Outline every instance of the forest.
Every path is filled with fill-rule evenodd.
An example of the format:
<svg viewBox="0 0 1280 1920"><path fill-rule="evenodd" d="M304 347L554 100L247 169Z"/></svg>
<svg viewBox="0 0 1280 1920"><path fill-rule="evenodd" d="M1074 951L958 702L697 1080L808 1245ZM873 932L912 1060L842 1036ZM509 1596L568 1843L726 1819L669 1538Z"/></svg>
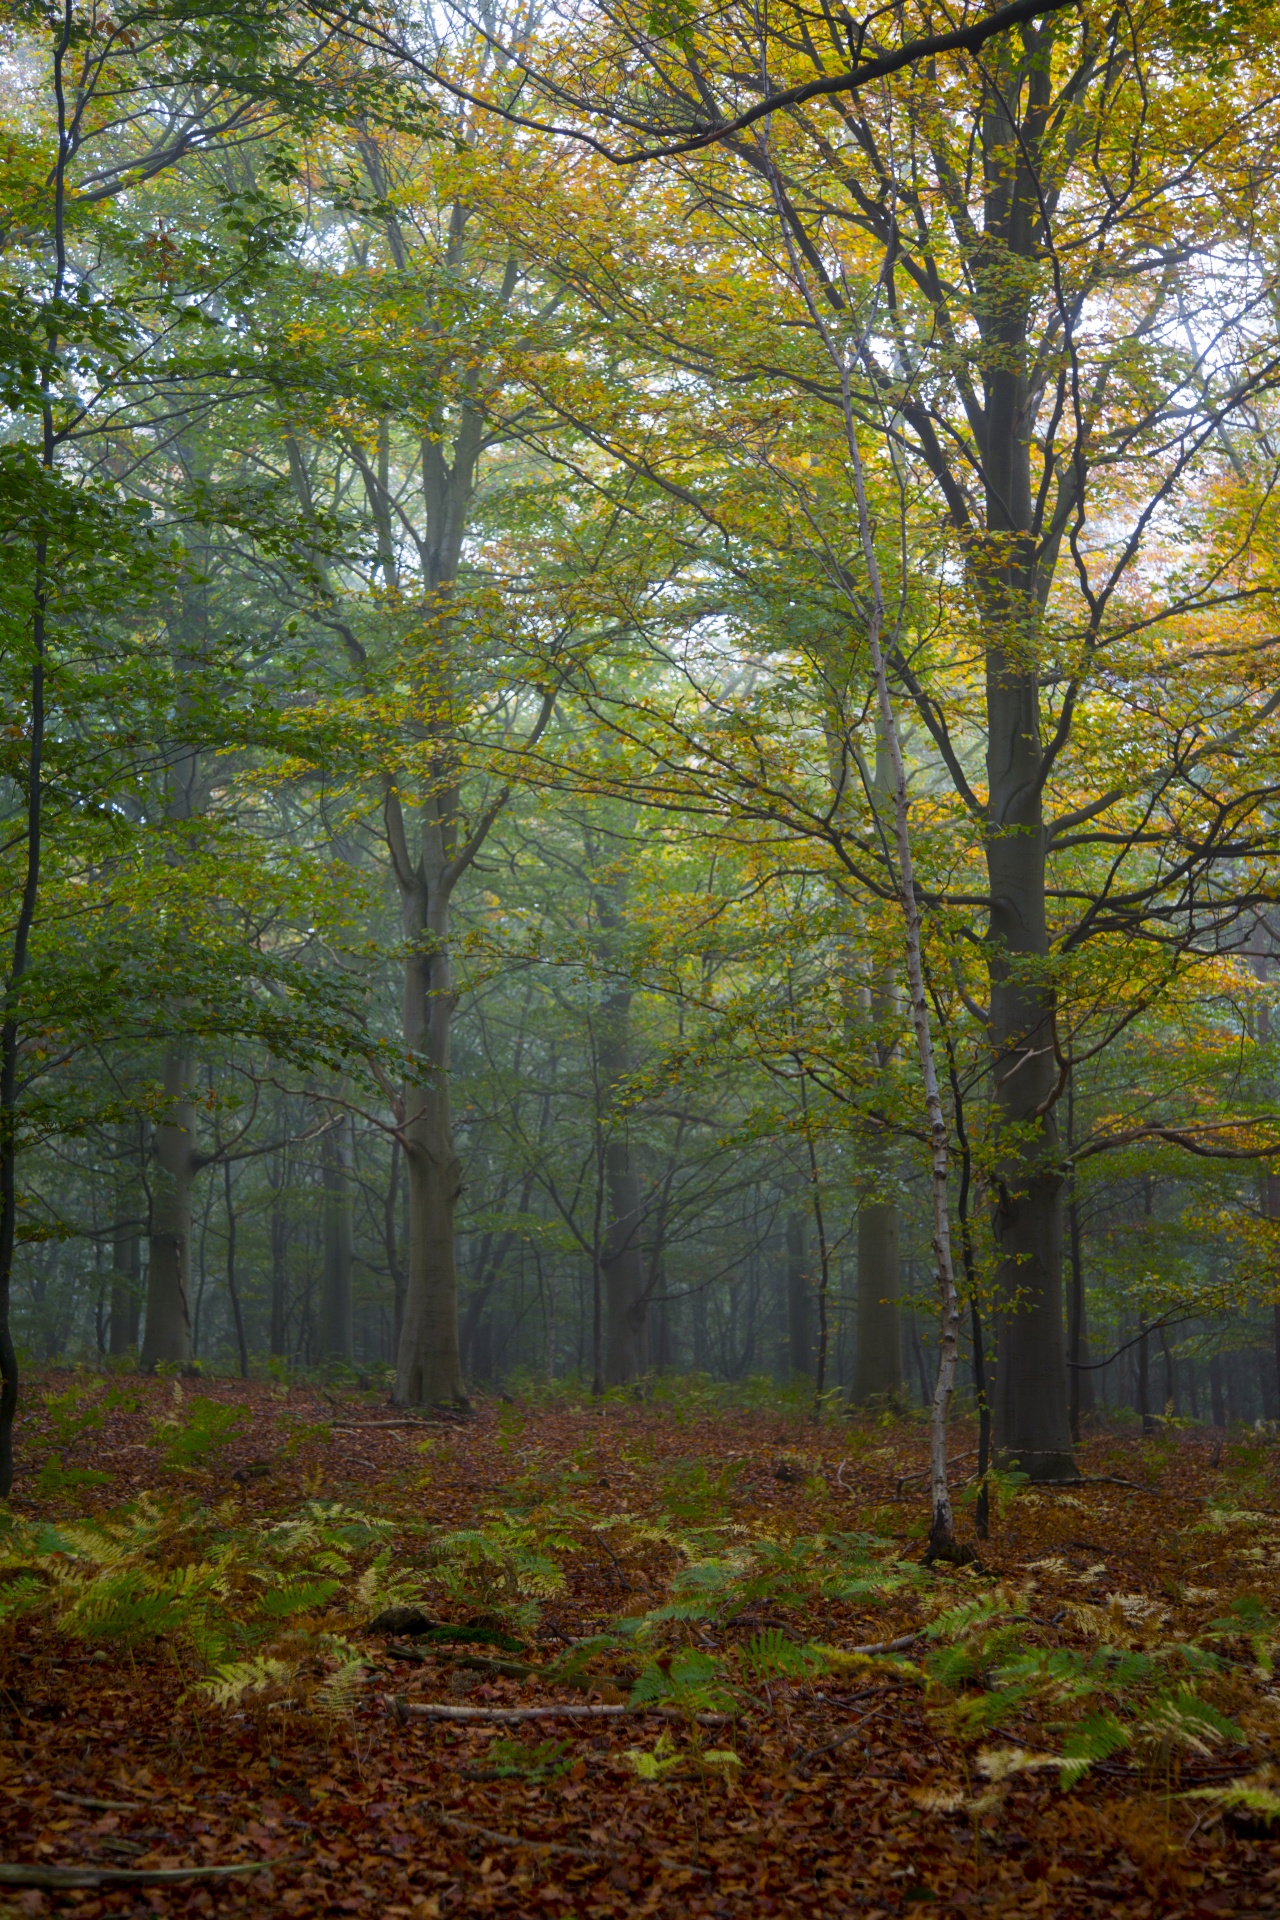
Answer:
<svg viewBox="0 0 1280 1920"><path fill-rule="evenodd" d="M0 1707L3 1888L80 1913L225 1911L875 1913L915 1900L1069 1914L1273 1911L1280 1887L1280 1774L1273 1777L1280 1427L1280 3L1250 0L893 0L866 15L812 0L7 0L0 17ZM494 1731L543 1713L571 1736L529 1744ZM192 1826L212 1777L232 1811ZM822 1829L859 1834L822 1865Z"/></svg>

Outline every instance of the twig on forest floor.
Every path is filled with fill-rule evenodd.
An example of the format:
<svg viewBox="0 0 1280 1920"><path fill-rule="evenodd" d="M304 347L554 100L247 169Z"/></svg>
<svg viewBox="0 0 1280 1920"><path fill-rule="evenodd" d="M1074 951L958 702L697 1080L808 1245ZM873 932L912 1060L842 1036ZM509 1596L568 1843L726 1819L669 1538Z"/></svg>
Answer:
<svg viewBox="0 0 1280 1920"><path fill-rule="evenodd" d="M897 1497L901 1496L902 1488L911 1481L917 1478L928 1478L932 1468L926 1467L900 1475L896 1481ZM975 1449L949 1456L948 1467L953 1466L959 1462L977 1456L979 1449Z"/></svg>
<svg viewBox="0 0 1280 1920"><path fill-rule="evenodd" d="M870 1643L847 1649L836 1649L841 1653L866 1656L902 1651L924 1637L921 1629L887 1641Z"/></svg>
<svg viewBox="0 0 1280 1920"><path fill-rule="evenodd" d="M541 1669L527 1663L435 1647L427 1651L394 1643L388 1645L384 1651L387 1657L414 1664L428 1664L436 1662L464 1667L504 1677L522 1680Z"/></svg>
<svg viewBox="0 0 1280 1920"><path fill-rule="evenodd" d="M149 1810L145 1803L118 1800L79 1795L60 1789L53 1789L53 1797L88 1809L102 1811L145 1811Z"/></svg>
<svg viewBox="0 0 1280 1920"><path fill-rule="evenodd" d="M795 1764L798 1769L804 1769L814 1760L838 1749L856 1734L868 1721L876 1716L889 1703L881 1702L839 1733L835 1738L820 1746L802 1751L797 1757Z"/></svg>
<svg viewBox="0 0 1280 1920"><path fill-rule="evenodd" d="M526 1721L562 1718L589 1720L648 1714L681 1717L678 1709L658 1704L645 1704L635 1707L628 1703L534 1705L523 1707L470 1707L434 1702L408 1702L401 1696L383 1696L388 1711L401 1725L414 1718L459 1722L465 1724L512 1724ZM731 1724L734 1716L724 1713L706 1713L693 1716L700 1725L719 1726Z"/></svg>
<svg viewBox="0 0 1280 1920"><path fill-rule="evenodd" d="M115 1868L90 1864L69 1867L0 1863L0 1885L47 1889L80 1888L113 1885L161 1885L259 1872L294 1863L296 1857L241 1863L171 1868Z"/></svg>
<svg viewBox="0 0 1280 1920"><path fill-rule="evenodd" d="M458 1815L438 1813L436 1817L440 1825L482 1839L486 1843L527 1849L538 1852L567 1854L586 1859L599 1858L599 1850L557 1841L531 1839L517 1834L508 1834L479 1825Z"/></svg>
<svg viewBox="0 0 1280 1920"><path fill-rule="evenodd" d="M585 1692L612 1690L621 1693L629 1691L632 1681L616 1676L596 1676L553 1673L541 1666L433 1646L426 1650L391 1643L384 1649L387 1657L414 1664L443 1663L520 1681L539 1674L550 1684Z"/></svg>
<svg viewBox="0 0 1280 1920"><path fill-rule="evenodd" d="M322 1423L332 1431L351 1433L381 1430L397 1430L426 1428L436 1423L418 1419L399 1419L390 1421L348 1422L326 1421Z"/></svg>

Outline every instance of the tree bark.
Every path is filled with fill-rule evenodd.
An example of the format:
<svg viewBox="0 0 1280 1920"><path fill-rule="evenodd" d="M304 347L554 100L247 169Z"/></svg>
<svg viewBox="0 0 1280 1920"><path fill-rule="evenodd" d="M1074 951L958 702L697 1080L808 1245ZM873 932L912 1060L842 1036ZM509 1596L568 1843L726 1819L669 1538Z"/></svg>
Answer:
<svg viewBox="0 0 1280 1920"><path fill-rule="evenodd" d="M286 1202L290 1181L290 1162L287 1147L276 1157L272 1179L273 1192L270 1219L270 1253L271 1259L269 1344L272 1359L286 1358L288 1311L287 1256L289 1240L289 1224Z"/></svg>
<svg viewBox="0 0 1280 1920"><path fill-rule="evenodd" d="M899 1284L899 1213L895 1202L867 1201L858 1210L857 1345L852 1399L857 1406L892 1401L902 1390L901 1314L898 1302Z"/></svg>
<svg viewBox="0 0 1280 1920"><path fill-rule="evenodd" d="M395 1392L396 1404L464 1407L468 1405L461 1365L455 1237L457 1202L461 1192L461 1166L454 1146L449 1080L453 1005L449 949L449 895L438 865L431 885L426 875L424 865L401 881L404 927L409 953L405 971L404 1030L407 1047L422 1061L422 1072L404 1085L402 1129L409 1208L409 1233L404 1316L398 1352Z"/></svg>
<svg viewBox="0 0 1280 1920"><path fill-rule="evenodd" d="M644 1213L627 1120L619 1111L621 1093L632 1067L631 989L618 978L622 960L618 950L626 912L627 880L625 873L612 871L591 880L601 963L618 981L605 996L599 1012L596 1069L600 1123L605 1130L604 1171L608 1212L602 1263L605 1329L604 1382L610 1386L630 1384L646 1367L647 1290L641 1235ZM588 837L587 856L598 869L600 854Z"/></svg>
<svg viewBox="0 0 1280 1920"><path fill-rule="evenodd" d="M141 1269L142 1197L137 1158L137 1127L127 1123L118 1130L114 1195L108 1350L113 1359L125 1356L137 1345L141 1313Z"/></svg>
<svg viewBox="0 0 1280 1920"><path fill-rule="evenodd" d="M352 1290L353 1247L352 1151L350 1119L343 1113L323 1137L322 1158L325 1216L325 1235L320 1337L322 1358L350 1365L353 1357Z"/></svg>
<svg viewBox="0 0 1280 1920"><path fill-rule="evenodd" d="M791 1374L812 1378L814 1371L813 1305L812 1284L806 1248L806 1217L800 1209L794 1208L786 1217L788 1349Z"/></svg>
<svg viewBox="0 0 1280 1920"><path fill-rule="evenodd" d="M188 1045L175 1041L166 1052L163 1076L164 1106L154 1128L153 1150L155 1162L150 1235L146 1320L140 1363L145 1372L162 1364L189 1370L194 1360L191 1291L192 1200L195 1171L196 1112L192 1089L193 1061Z"/></svg>

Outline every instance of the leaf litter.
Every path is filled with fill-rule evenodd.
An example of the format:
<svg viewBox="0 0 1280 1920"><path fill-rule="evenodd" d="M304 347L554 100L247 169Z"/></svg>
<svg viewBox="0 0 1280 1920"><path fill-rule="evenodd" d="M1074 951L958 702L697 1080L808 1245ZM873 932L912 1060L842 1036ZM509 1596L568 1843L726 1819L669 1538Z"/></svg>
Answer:
<svg viewBox="0 0 1280 1920"><path fill-rule="evenodd" d="M32 1879L80 1868L138 1877L84 1887L0 1884L0 1913L436 1916L482 1914L888 1915L917 1910L1073 1916L1266 1913L1280 1907L1280 1691L1280 1452L1269 1435L1095 1434L1082 1450L1083 1484L1055 1491L1005 1486L977 1568L921 1567L927 1529L917 1485L927 1437L914 1420L811 1424L793 1411L733 1406L714 1392L481 1406L468 1423L391 1423L374 1395L256 1384L129 1382L50 1374L23 1435L34 1470L0 1526L0 1861ZM238 1869L215 1879L147 1880L148 1875ZM957 1480L969 1436L956 1424Z"/></svg>

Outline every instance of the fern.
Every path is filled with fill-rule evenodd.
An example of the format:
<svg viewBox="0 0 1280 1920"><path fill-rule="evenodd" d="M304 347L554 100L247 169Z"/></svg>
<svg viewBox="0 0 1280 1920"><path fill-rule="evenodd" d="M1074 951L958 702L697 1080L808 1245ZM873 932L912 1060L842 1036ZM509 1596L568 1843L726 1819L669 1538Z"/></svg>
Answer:
<svg viewBox="0 0 1280 1920"><path fill-rule="evenodd" d="M261 1598L260 1607L270 1620L280 1620L302 1613L314 1612L328 1603L339 1590L339 1581L329 1579L325 1580L299 1581L267 1591Z"/></svg>
<svg viewBox="0 0 1280 1920"><path fill-rule="evenodd" d="M218 1455L243 1434L250 1422L248 1410L238 1405L227 1405L206 1397L198 1396L192 1401L186 1424L175 1425L172 1419L157 1423L156 1437L163 1440L163 1459L166 1466L180 1471L199 1467Z"/></svg>
<svg viewBox="0 0 1280 1920"><path fill-rule="evenodd" d="M1225 1742L1243 1745L1248 1743L1239 1726L1187 1688L1157 1698L1148 1708L1143 1718L1136 1724L1135 1733L1147 1743L1166 1753L1176 1746L1182 1746L1201 1756L1208 1756L1216 1746Z"/></svg>
<svg viewBox="0 0 1280 1920"><path fill-rule="evenodd" d="M1273 1671L1273 1648L1280 1640L1280 1622L1254 1594L1244 1594L1233 1601L1226 1617L1213 1621L1210 1631L1212 1636L1220 1638L1238 1637L1247 1640L1259 1670L1269 1677Z"/></svg>
<svg viewBox="0 0 1280 1920"><path fill-rule="evenodd" d="M755 1636L743 1646L741 1657L746 1669L758 1683L774 1678L804 1678L821 1669L825 1662L823 1656L813 1646L799 1645L788 1639L780 1629L773 1628Z"/></svg>
<svg viewBox="0 0 1280 1920"><path fill-rule="evenodd" d="M1280 1797L1273 1770L1266 1768L1251 1776L1245 1776L1222 1785L1193 1789L1181 1797L1211 1802L1226 1810L1248 1816L1249 1820L1271 1829L1280 1819Z"/></svg>
<svg viewBox="0 0 1280 1920"><path fill-rule="evenodd" d="M541 1784L566 1775L575 1763L568 1741L551 1739L529 1744L513 1740L494 1740L487 1749L487 1766L500 1778L520 1779L530 1784Z"/></svg>
<svg viewBox="0 0 1280 1920"><path fill-rule="evenodd" d="M210 1678L199 1683L199 1689L215 1706L225 1708L237 1705L250 1694L286 1686L295 1678L297 1664L268 1656L259 1655L220 1666Z"/></svg>
<svg viewBox="0 0 1280 1920"><path fill-rule="evenodd" d="M1132 1734L1111 1712L1100 1712L1090 1716L1073 1728L1063 1741L1059 1783L1065 1790L1074 1787L1092 1765L1130 1746Z"/></svg>
<svg viewBox="0 0 1280 1920"><path fill-rule="evenodd" d="M677 1750L670 1734L664 1730L659 1736L653 1748L649 1750L634 1748L626 1750L623 1756L632 1767L638 1778L649 1783L659 1783L684 1764L684 1756Z"/></svg>

